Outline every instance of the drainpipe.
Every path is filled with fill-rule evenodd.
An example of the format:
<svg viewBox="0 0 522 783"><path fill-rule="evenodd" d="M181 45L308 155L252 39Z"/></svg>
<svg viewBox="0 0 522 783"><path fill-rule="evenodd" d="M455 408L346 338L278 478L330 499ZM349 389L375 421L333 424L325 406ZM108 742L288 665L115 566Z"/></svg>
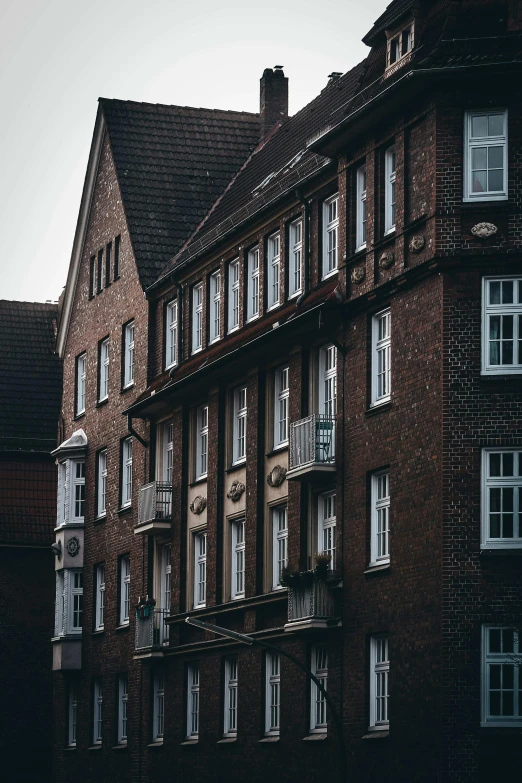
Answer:
<svg viewBox="0 0 522 783"><path fill-rule="evenodd" d="M309 206L308 202L303 196L301 188L296 188L295 195L303 206L303 291L296 301L296 308L300 307L302 303L307 296L309 291L309 248L310 244L309 239L309 228L310 224L309 213Z"/></svg>

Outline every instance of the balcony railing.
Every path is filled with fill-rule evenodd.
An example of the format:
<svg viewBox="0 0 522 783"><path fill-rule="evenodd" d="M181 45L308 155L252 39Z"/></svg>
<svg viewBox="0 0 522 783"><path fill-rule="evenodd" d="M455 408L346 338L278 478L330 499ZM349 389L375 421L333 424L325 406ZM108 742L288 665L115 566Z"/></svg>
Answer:
<svg viewBox="0 0 522 783"><path fill-rule="evenodd" d="M300 474L307 468L316 467L329 469L335 466L335 418L326 416L314 414L290 424L290 438L289 475L293 470L296 474ZM290 474L287 478L293 478Z"/></svg>
<svg viewBox="0 0 522 783"><path fill-rule="evenodd" d="M172 486L167 483L154 481L141 487L139 492L138 515L138 526L149 525L156 522L163 523L161 527L165 528L165 523L170 523L172 512Z"/></svg>
<svg viewBox="0 0 522 783"><path fill-rule="evenodd" d="M288 630L294 630L297 625L303 628L308 627L326 627L335 616L335 608L333 595L327 584L321 580L314 580L311 584L301 585L288 589L288 622L285 627Z"/></svg>
<svg viewBox="0 0 522 783"><path fill-rule="evenodd" d="M169 642L169 627L166 623L165 620L169 613L169 610L163 609L150 608L148 616L137 616L136 621L136 632L135 647L136 651L167 646Z"/></svg>

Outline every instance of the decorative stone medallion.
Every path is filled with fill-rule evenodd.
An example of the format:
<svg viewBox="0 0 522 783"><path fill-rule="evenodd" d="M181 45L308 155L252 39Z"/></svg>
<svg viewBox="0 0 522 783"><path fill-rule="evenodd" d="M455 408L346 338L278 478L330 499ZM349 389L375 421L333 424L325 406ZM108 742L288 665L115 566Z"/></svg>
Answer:
<svg viewBox="0 0 522 783"><path fill-rule="evenodd" d="M494 224L487 222L481 222L471 227L471 232L476 238L481 239L486 239L494 235L498 232L498 228Z"/></svg>
<svg viewBox="0 0 522 783"><path fill-rule="evenodd" d="M361 266L362 267L353 267L351 274L351 279L352 283L356 284L360 284L364 281L366 274L365 267Z"/></svg>
<svg viewBox="0 0 522 783"><path fill-rule="evenodd" d="M390 268L394 263L395 259L393 251L389 250L388 251L384 251L381 255L379 259L379 266L382 270L386 270Z"/></svg>
<svg viewBox="0 0 522 783"><path fill-rule="evenodd" d="M201 514L205 509L207 505L207 501L205 497L198 495L194 499L190 505L191 512L197 515Z"/></svg>
<svg viewBox="0 0 522 783"><path fill-rule="evenodd" d="M240 501L239 500L245 491L245 485L240 481L237 480L232 483L228 492L226 497L234 502Z"/></svg>
<svg viewBox="0 0 522 783"><path fill-rule="evenodd" d="M409 244L409 250L413 253L417 253L421 252L425 245L425 240L424 236L419 234L420 235L415 235L411 237Z"/></svg>
<svg viewBox="0 0 522 783"><path fill-rule="evenodd" d="M283 467L277 464L268 475L267 478L267 483L272 487L279 487L284 481L286 477L287 470Z"/></svg>
<svg viewBox="0 0 522 783"><path fill-rule="evenodd" d="M66 546L67 552L71 557L75 557L78 555L80 548L80 540L76 537L71 537L68 541Z"/></svg>

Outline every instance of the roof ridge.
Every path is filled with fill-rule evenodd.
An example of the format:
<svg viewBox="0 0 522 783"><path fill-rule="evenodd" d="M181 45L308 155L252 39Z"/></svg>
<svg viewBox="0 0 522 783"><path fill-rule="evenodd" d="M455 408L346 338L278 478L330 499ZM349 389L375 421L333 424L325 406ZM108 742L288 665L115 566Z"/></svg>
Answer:
<svg viewBox="0 0 522 783"><path fill-rule="evenodd" d="M0 299L0 306L5 304L10 305L35 305L46 308L58 309L58 302L40 302L21 300L16 300Z"/></svg>
<svg viewBox="0 0 522 783"><path fill-rule="evenodd" d="M199 107L186 105L155 103L143 101L138 101L115 98L106 98L101 95L98 99L99 102L108 103L118 103L128 105L138 106L157 107L171 109L181 109L195 111L203 111L212 113L241 115L259 119L259 113L251 112L240 110Z"/></svg>

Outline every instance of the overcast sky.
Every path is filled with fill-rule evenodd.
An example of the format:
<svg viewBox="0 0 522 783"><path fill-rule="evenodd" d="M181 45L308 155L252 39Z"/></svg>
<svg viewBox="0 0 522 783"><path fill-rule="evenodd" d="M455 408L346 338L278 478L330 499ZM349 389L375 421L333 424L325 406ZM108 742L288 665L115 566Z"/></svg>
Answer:
<svg viewBox="0 0 522 783"><path fill-rule="evenodd" d="M289 79L290 113L295 113L325 86L329 72L348 70L367 54L361 39L387 4L386 0L179 0L0 0L0 298L30 301L56 300L65 283L99 96L147 102L252 111L259 111L259 79L264 68L282 64Z"/></svg>

